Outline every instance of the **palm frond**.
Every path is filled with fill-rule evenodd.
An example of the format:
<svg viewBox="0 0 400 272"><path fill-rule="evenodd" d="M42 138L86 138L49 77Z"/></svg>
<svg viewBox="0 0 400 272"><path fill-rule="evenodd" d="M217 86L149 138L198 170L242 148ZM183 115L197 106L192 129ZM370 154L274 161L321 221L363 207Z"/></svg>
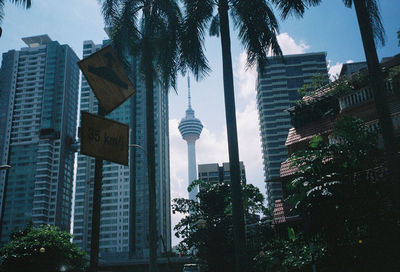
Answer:
<svg viewBox="0 0 400 272"><path fill-rule="evenodd" d="M20 5L27 9L29 9L31 6L31 0L10 0L10 2L16 5ZM4 12L5 0L0 0L0 25L4 17Z"/></svg>
<svg viewBox="0 0 400 272"><path fill-rule="evenodd" d="M157 15L154 19L155 27L155 38L154 42L157 47L156 53L157 51L156 61L157 69L161 75L161 78L164 85L164 89L168 89L171 85L175 90L176 84L176 79L177 73L180 68L180 59L179 54L180 50L179 39L180 27L182 20L182 15L179 7L175 0L161 0L157 2Z"/></svg>
<svg viewBox="0 0 400 272"><path fill-rule="evenodd" d="M382 23L378 2L375 0L364 0L365 4L368 14L369 22L372 28L375 43L380 43L383 47L385 44L385 31Z"/></svg>
<svg viewBox="0 0 400 272"><path fill-rule="evenodd" d="M10 0L11 3L18 5L20 5L27 9L31 7L31 0Z"/></svg>
<svg viewBox="0 0 400 272"><path fill-rule="evenodd" d="M116 18L120 17L119 7L120 1L118 0L104 0L102 4L102 7L101 11L104 18L105 24L110 26L115 25L115 22Z"/></svg>
<svg viewBox="0 0 400 272"><path fill-rule="evenodd" d="M265 60L267 55L270 51L276 55L283 55L277 40L278 27L278 23L271 8L265 0L254 0L250 1L235 1L232 3L231 14L234 24L239 30L239 37L247 52L247 66L253 66L256 62L260 63Z"/></svg>
<svg viewBox="0 0 400 272"><path fill-rule="evenodd" d="M272 0L272 4L273 2L281 11L281 15L283 19L285 19L289 16L292 15L302 17L304 13L306 8L316 6L320 4L321 0Z"/></svg>
<svg viewBox="0 0 400 272"><path fill-rule="evenodd" d="M212 0L184 0L185 16L182 28L181 40L182 58L182 64L190 68L197 79L207 74L210 70L207 60L205 56L203 47L204 43L204 32L213 14L214 4Z"/></svg>
<svg viewBox="0 0 400 272"><path fill-rule="evenodd" d="M5 2L4 0L0 0L0 25L4 17L4 8Z"/></svg>
<svg viewBox="0 0 400 272"><path fill-rule="evenodd" d="M378 2L375 0L362 0L364 3L368 16L368 20L371 27L374 40L376 44L379 43L383 46L385 45L385 31L382 23ZM343 0L344 5L349 8L352 8L353 4L353 0Z"/></svg>
<svg viewBox="0 0 400 272"><path fill-rule="evenodd" d="M125 68L131 72L129 62L126 57L128 52L130 53L135 52L134 55L139 51L138 47L139 35L137 20L138 14L141 8L140 1L118 0L106 0L103 4L102 11L106 24L108 27L110 36L114 50L124 65Z"/></svg>
<svg viewBox="0 0 400 272"><path fill-rule="evenodd" d="M209 33L210 36L214 36L219 37L220 22L219 18L219 14L216 14L212 19L210 26Z"/></svg>
<svg viewBox="0 0 400 272"><path fill-rule="evenodd" d="M176 0L103 0L102 11L106 25L110 27L113 47L120 57L124 57L126 50L138 59L138 68L142 75L149 73L157 73L165 91L170 86L175 87L177 73L181 68L180 59L180 31L182 23L182 15ZM152 53L150 54L143 54L144 51Z"/></svg>

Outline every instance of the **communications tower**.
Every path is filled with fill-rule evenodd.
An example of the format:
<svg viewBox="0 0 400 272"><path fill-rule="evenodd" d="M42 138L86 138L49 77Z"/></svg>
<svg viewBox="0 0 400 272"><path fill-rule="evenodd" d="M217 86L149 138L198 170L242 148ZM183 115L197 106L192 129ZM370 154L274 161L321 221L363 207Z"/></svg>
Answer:
<svg viewBox="0 0 400 272"><path fill-rule="evenodd" d="M188 185L191 185L192 182L197 179L196 162L195 146L195 142L199 139L203 126L200 120L195 117L194 111L191 106L190 85L190 79L188 76L188 108L186 111L186 115L181 121L178 127L183 139L187 142L188 148ZM198 192L198 188L196 186L189 194L189 199L196 201L196 196Z"/></svg>

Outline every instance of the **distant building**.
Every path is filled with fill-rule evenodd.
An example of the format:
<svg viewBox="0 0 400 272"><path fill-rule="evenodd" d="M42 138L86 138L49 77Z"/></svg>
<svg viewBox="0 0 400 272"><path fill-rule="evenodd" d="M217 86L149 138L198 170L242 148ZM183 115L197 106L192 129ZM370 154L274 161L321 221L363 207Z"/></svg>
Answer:
<svg viewBox="0 0 400 272"><path fill-rule="evenodd" d="M51 40L48 35L40 35L21 39L29 46L18 50L11 50L3 54L0 78L0 164L8 164L12 166L8 171L0 171L1 221L1 243L8 241L10 233L15 230L24 228L28 222L55 225L66 231L70 232L72 205L72 193L74 169L74 151L72 147L76 134L79 81L79 70L76 63L79 59L70 47Z"/></svg>
<svg viewBox="0 0 400 272"><path fill-rule="evenodd" d="M363 69L367 69L367 63L365 62L355 62L351 63L347 63L343 64L339 75L342 76L346 75L347 76L351 75Z"/></svg>
<svg viewBox="0 0 400 272"><path fill-rule="evenodd" d="M200 120L195 117L194 111L191 107L190 84L190 80L188 76L188 108L186 111L186 115L181 121L178 127L183 139L187 142L188 150L188 187L193 181L197 179L196 166L196 159L195 142L199 139L203 126ZM196 187L191 190L189 194L189 199L196 201L196 196L198 192L198 188Z"/></svg>
<svg viewBox="0 0 400 272"><path fill-rule="evenodd" d="M104 260L116 262L124 262L128 257L142 260L149 257L148 227L148 189L146 155L141 149L130 148L129 159L129 167L104 161L101 207L100 238L100 261ZM170 189L168 106L168 93L163 90L159 81L155 80L154 102L155 120L155 138L156 192L158 244L158 254L171 249ZM93 192L95 159L78 153L74 219L74 241L81 249L90 252L91 232L92 198ZM132 70L133 78L137 80L133 82L137 89L137 93L131 97L106 117L130 125L130 143L134 143L146 148L146 100L145 85L136 69L135 60L131 57ZM85 78L82 76L80 105L82 110L97 114L98 106L97 101ZM108 41L97 45L90 41L83 41L83 59L103 47Z"/></svg>
<svg viewBox="0 0 400 272"><path fill-rule="evenodd" d="M230 182L230 168L229 163L225 162L220 167L218 163L204 164L199 164L198 166L199 180L200 180L214 184L217 183ZM240 161L240 165L241 181L244 184L246 184L246 178L245 167L242 161Z"/></svg>
<svg viewBox="0 0 400 272"><path fill-rule="evenodd" d="M273 180L279 177L281 163L287 159L288 155L285 145L290 126L290 117L286 109L293 106L294 102L301 98L297 91L300 88L306 83L310 83L314 74L320 74L324 75L328 78L326 59L326 52L313 53L292 55L286 55L283 59L279 57L269 57L267 61L263 64L263 72L258 71L257 88L257 103L259 115L261 141L264 164L264 174L266 182L267 198L269 207L271 210L276 199L282 198L282 192L281 183Z"/></svg>

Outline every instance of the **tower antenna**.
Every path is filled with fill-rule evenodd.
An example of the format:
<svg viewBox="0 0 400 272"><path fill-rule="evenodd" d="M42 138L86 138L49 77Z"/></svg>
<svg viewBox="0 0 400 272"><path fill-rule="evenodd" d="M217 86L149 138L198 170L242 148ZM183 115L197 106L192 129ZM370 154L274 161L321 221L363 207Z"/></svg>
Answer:
<svg viewBox="0 0 400 272"><path fill-rule="evenodd" d="M188 88L188 108L191 108L191 101L190 86L190 78L189 73L187 78Z"/></svg>

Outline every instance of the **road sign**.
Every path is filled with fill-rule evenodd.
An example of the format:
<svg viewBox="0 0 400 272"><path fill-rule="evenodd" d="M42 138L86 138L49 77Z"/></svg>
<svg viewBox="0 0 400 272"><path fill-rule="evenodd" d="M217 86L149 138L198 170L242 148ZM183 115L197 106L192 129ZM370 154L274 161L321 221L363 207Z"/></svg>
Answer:
<svg viewBox="0 0 400 272"><path fill-rule="evenodd" d="M129 132L129 128L127 125L83 111L81 111L81 153L90 156L114 162L119 164L128 165L128 154Z"/></svg>
<svg viewBox="0 0 400 272"><path fill-rule="evenodd" d="M116 56L113 52L111 45L109 45L79 62L78 63L79 66L90 86L106 113L109 113L124 102L129 97L136 92L136 90L129 79L124 69Z"/></svg>

